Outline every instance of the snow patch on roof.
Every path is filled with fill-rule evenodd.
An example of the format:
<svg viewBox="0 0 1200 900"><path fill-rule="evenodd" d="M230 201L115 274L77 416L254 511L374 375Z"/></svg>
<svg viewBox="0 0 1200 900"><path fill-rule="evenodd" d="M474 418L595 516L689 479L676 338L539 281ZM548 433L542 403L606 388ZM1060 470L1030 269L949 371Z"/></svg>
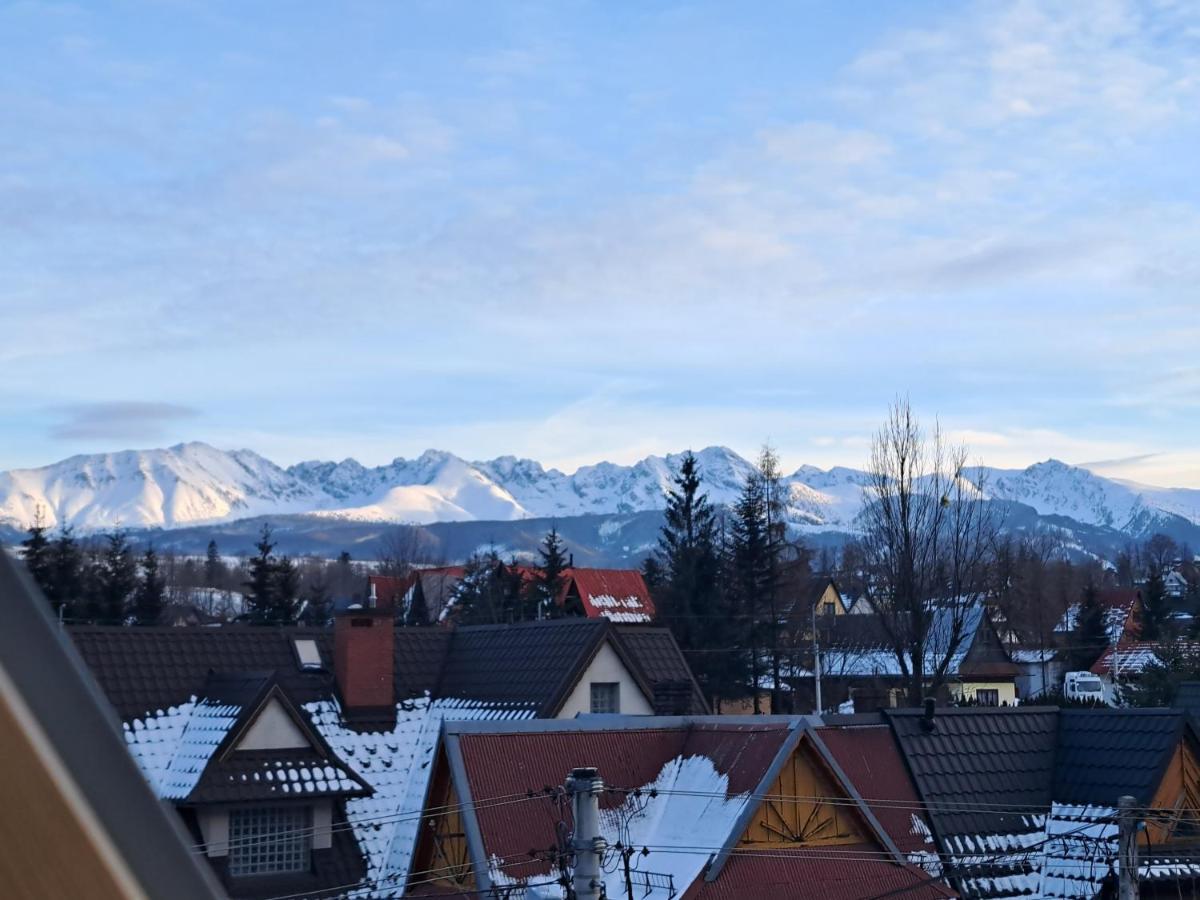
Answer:
<svg viewBox="0 0 1200 900"><path fill-rule="evenodd" d="M158 796L165 799L180 800L186 798L196 786L213 753L236 722L241 707L193 698L187 702L122 724L126 745Z"/></svg>
<svg viewBox="0 0 1200 900"><path fill-rule="evenodd" d="M516 711L496 704L450 699L431 701L427 697L397 705L395 726L387 731L361 733L346 727L339 707L335 700L316 701L303 707L328 745L375 791L372 796L346 800L346 816L367 859L367 882L376 888L366 893L375 897L400 896L409 872L443 720L512 719L533 718L531 711Z"/></svg>

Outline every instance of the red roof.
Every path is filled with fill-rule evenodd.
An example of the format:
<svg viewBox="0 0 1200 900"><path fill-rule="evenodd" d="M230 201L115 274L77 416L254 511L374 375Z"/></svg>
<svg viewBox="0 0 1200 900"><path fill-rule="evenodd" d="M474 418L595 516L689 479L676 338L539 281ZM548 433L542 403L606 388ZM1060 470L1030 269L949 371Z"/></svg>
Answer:
<svg viewBox="0 0 1200 900"><path fill-rule="evenodd" d="M462 734L459 744L473 799L540 793L547 786L561 785L568 772L582 764L596 767L607 784L634 789L653 782L666 764L677 757L708 756L718 771L729 777L728 794L753 792L789 735L788 723L756 725L707 724L690 727L599 730L569 730L545 732ZM476 811L486 857L504 859L523 855L532 848L554 847L559 810L549 798L492 806L481 804ZM516 879L548 874L549 862L514 862L502 866L505 874ZM626 801L624 793L607 793L601 797L601 809L616 808ZM568 803L563 814L569 826L571 817Z"/></svg>
<svg viewBox="0 0 1200 900"><path fill-rule="evenodd" d="M574 568L566 570L567 582L566 594L570 592L572 583L579 594L588 618L605 617L617 622L649 622L655 617L655 608L648 588L640 571L632 569L613 569Z"/></svg>
<svg viewBox="0 0 1200 900"><path fill-rule="evenodd" d="M927 819L919 808L921 804L891 731L887 725L847 727L825 727L818 730L819 735L851 782L902 853L937 850L933 843L926 843L925 835L931 833ZM918 817L925 830L914 826L913 815Z"/></svg>
<svg viewBox="0 0 1200 900"><path fill-rule="evenodd" d="M869 900L895 894L899 900L931 900L957 896L954 892L916 867L897 863L879 856L878 848L869 845L844 845L840 846L771 853L733 854L718 878L711 883L699 878L683 895L683 900L742 900L747 897L769 897L773 900L812 900L815 896L825 900Z"/></svg>
<svg viewBox="0 0 1200 900"><path fill-rule="evenodd" d="M782 759L811 736L786 719L723 721L711 718L640 726L633 721L582 727L577 723L514 723L485 730L468 724L446 731L447 752L461 758L466 783L457 785L461 796L469 790L485 859L498 861L505 878L537 880L551 874L550 854L530 855L555 847L557 822L572 828L570 804L554 791L573 767L594 765L609 787L634 788L652 784L672 761L703 757L726 779L725 798L753 795L773 776ZM818 894L825 900L865 900L893 890L919 900L956 896L942 884L892 854L882 841L814 848L736 849L736 842L754 807L748 806L706 838L714 846L688 849L718 859L712 869L699 863L685 876L692 883L674 883L680 897L725 900L755 896L801 900ZM832 736L840 761L864 774L870 787L859 792L916 801L899 759L886 726L845 733L823 728L818 737ZM649 855L638 866L648 873L668 868L651 839ZM627 803L627 792L615 790L601 794L601 809L615 809ZM897 816L888 826L904 834ZM726 860L720 847L733 844L734 848ZM488 799L513 798L505 802L484 802Z"/></svg>

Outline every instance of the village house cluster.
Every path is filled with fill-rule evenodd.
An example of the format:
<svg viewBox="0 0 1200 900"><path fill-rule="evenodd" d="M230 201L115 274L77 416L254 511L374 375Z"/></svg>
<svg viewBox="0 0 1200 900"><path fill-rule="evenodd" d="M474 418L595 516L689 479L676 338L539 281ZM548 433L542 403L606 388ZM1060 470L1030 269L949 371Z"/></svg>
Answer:
<svg viewBox="0 0 1200 900"><path fill-rule="evenodd" d="M591 615L509 625L399 627L395 600L438 585L427 572L403 585L373 580L375 602L339 612L332 628L56 626L39 603L28 626L99 688L139 779L120 781L132 804L146 788L173 809L187 852L214 891L241 898L456 896L562 899L591 852L607 897L671 898L1114 897L1121 872L1121 816L1137 817L1135 874L1142 897L1186 897L1200 885L1200 733L1188 709L1077 709L1015 704L1021 674L983 608L976 609L952 674L953 696L978 701L962 707L930 700L924 709L891 708L886 665L869 640L871 617L848 610L832 581L814 582L805 602L852 638L831 642L824 658L834 705L870 697L874 711L794 715L716 714L669 630L651 622L628 623L606 615L625 591L621 576L576 574L571 583ZM595 803L594 833L584 853L575 841L581 777ZM1113 601L1114 656L1120 656L1138 613ZM808 674L790 673L798 692Z"/></svg>

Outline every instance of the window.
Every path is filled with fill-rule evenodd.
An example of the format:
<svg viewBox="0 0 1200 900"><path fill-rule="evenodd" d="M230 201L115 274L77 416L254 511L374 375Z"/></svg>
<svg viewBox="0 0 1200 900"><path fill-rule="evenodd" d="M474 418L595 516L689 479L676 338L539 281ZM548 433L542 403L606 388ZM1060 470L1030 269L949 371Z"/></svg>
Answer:
<svg viewBox="0 0 1200 900"><path fill-rule="evenodd" d="M595 714L620 713L619 690L619 683L611 682L592 682L590 686L591 692L591 712Z"/></svg>
<svg viewBox="0 0 1200 900"><path fill-rule="evenodd" d="M310 865L311 835L311 808L306 806L280 806L276 807L253 807L231 810L229 824L229 873L234 876L258 875L307 871Z"/></svg>
<svg viewBox="0 0 1200 900"><path fill-rule="evenodd" d="M982 706L989 706L994 707L999 706L999 689L977 689L975 693L977 702Z"/></svg>
<svg viewBox="0 0 1200 900"><path fill-rule="evenodd" d="M311 639L297 639L293 642L297 659L302 670L321 670L323 665L316 641Z"/></svg>
<svg viewBox="0 0 1200 900"><path fill-rule="evenodd" d="M823 605L823 615L828 616L832 616L836 614L836 606L834 602L825 602Z"/></svg>

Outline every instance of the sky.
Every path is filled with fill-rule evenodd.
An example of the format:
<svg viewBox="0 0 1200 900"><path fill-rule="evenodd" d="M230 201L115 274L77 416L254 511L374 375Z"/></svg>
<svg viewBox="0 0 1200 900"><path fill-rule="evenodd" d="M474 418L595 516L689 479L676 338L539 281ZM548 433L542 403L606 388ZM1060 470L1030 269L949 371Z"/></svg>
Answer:
<svg viewBox="0 0 1200 900"><path fill-rule="evenodd" d="M788 466L865 463L872 434L899 394L990 466L1022 466L1050 456L1144 483L1200 487L1200 8L1189 0L942 3L362 2L332 3L155 2L0 3L0 378L0 468L40 465L73 454L196 440L256 450L280 463L352 456L369 465L439 447L475 459L516 453L562 468L722 443L748 456L770 441Z"/></svg>

